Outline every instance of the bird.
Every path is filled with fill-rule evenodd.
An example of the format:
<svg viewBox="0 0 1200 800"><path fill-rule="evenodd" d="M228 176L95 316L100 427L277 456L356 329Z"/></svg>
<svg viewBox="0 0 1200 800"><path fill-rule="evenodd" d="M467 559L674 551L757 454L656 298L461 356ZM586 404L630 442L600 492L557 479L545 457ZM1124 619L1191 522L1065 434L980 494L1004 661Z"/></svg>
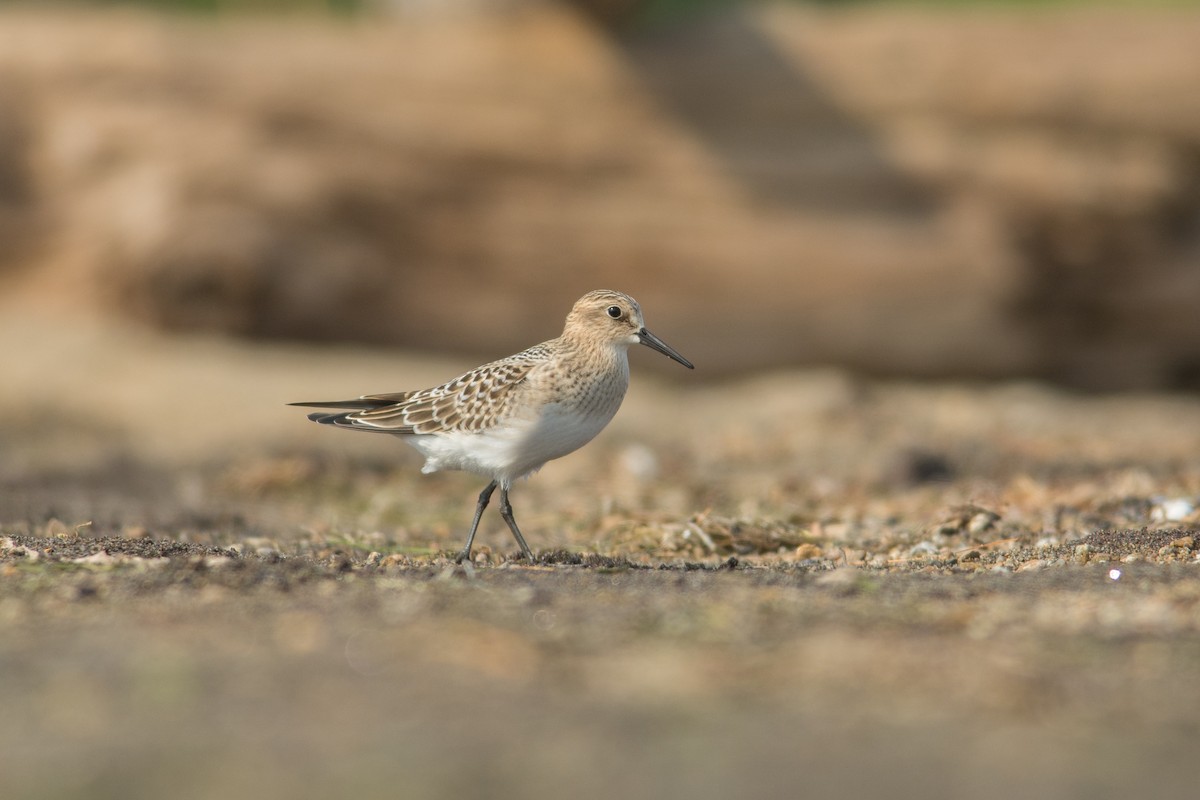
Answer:
<svg viewBox="0 0 1200 800"><path fill-rule="evenodd" d="M327 409L307 416L321 425L396 436L426 457L421 473L458 469L490 479L479 495L467 540L456 561L469 561L480 521L496 488L500 490L499 511L528 563L536 562L514 516L508 493L516 480L532 475L548 461L570 454L592 440L615 416L629 385L628 348L637 343L648 347L693 370L695 365L646 328L639 304L627 294L611 290L594 290L582 295L569 312L561 335L505 358L479 366L440 386L416 391L366 395L347 401L299 402L288 405Z"/></svg>

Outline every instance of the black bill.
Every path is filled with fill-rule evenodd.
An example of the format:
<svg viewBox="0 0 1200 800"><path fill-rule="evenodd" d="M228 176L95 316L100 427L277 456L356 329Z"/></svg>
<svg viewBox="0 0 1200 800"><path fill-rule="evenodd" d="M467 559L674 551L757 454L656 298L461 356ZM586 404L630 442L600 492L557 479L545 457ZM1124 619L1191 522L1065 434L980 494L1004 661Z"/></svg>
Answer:
<svg viewBox="0 0 1200 800"><path fill-rule="evenodd" d="M690 369L694 369L694 365L686 359L680 354L656 336L643 327L638 333L640 343L649 347L665 355Z"/></svg>

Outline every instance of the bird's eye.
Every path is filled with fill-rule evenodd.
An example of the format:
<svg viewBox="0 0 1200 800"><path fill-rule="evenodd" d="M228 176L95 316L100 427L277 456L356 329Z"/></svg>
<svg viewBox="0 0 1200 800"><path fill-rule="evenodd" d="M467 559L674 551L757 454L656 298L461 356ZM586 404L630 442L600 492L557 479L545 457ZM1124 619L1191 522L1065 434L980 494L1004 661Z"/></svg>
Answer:
<svg viewBox="0 0 1200 800"><path fill-rule="evenodd" d="M618 306L614 305L607 308L606 312L611 318L615 319L619 319L622 315L622 309Z"/></svg>

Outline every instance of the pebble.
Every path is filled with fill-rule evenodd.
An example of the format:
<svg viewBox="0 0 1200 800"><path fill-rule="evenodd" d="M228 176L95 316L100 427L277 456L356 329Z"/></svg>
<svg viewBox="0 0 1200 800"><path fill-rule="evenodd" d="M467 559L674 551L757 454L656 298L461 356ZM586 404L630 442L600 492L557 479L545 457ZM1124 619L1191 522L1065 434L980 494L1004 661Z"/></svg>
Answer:
<svg viewBox="0 0 1200 800"><path fill-rule="evenodd" d="M1158 522L1171 522L1180 521L1191 515L1196 510L1195 503L1185 498L1161 499L1151 511L1151 520Z"/></svg>
<svg viewBox="0 0 1200 800"><path fill-rule="evenodd" d="M939 552L939 547L929 540L924 540L914 545L908 552L909 556L933 555Z"/></svg>
<svg viewBox="0 0 1200 800"><path fill-rule="evenodd" d="M991 529L1000 518L995 512L985 510L974 514L970 519L967 525L968 532L975 534L984 532Z"/></svg>
<svg viewBox="0 0 1200 800"><path fill-rule="evenodd" d="M799 560L816 559L822 557L822 552L821 548L814 544L810 543L802 543L795 549L795 557Z"/></svg>

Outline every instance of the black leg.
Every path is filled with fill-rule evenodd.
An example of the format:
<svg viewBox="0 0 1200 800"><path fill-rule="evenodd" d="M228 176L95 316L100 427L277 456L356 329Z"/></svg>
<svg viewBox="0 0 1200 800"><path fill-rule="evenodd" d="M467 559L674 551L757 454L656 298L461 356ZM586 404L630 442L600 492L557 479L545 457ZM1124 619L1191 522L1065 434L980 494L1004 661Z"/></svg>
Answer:
<svg viewBox="0 0 1200 800"><path fill-rule="evenodd" d="M508 497L508 489L501 487L501 499L500 512L502 517L509 527L521 549L526 559L530 564L534 563L534 555L526 543L516 523Z"/></svg>
<svg viewBox="0 0 1200 800"><path fill-rule="evenodd" d="M459 564L464 561L470 561L473 542L483 513L489 502L491 496L497 486L497 482L492 480L482 491L479 496L476 510L468 538L465 546L456 559Z"/></svg>

